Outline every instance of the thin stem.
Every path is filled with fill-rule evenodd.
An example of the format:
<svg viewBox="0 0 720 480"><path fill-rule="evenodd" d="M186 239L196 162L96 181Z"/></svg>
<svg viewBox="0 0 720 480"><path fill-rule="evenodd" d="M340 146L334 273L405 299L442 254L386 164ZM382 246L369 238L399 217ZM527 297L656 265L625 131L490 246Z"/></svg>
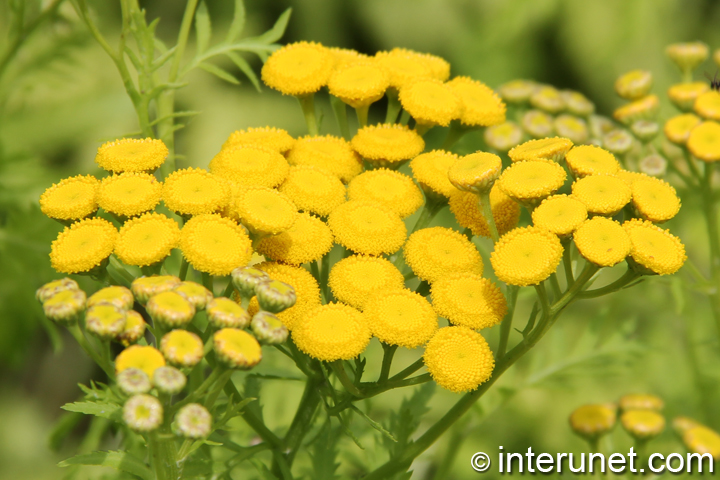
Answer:
<svg viewBox="0 0 720 480"><path fill-rule="evenodd" d="M628 269L619 279L603 287L597 289L581 292L577 297L583 299L594 298L618 291L642 275L630 269Z"/></svg>
<svg viewBox="0 0 720 480"><path fill-rule="evenodd" d="M554 298L559 298L561 295L561 291L559 282L557 276L555 272L553 272L550 276L549 278Z"/></svg>
<svg viewBox="0 0 720 480"><path fill-rule="evenodd" d="M284 440L286 448L286 459L289 467L291 466L295 456L301 445L302 440L307 433L311 424L317 408L320 402L320 397L318 389L321 380L316 377L312 377L307 380L304 392L294 418Z"/></svg>
<svg viewBox="0 0 720 480"><path fill-rule="evenodd" d="M542 309L543 314L543 318L549 318L550 306L544 282L540 282L539 284L535 285L535 287Z"/></svg>
<svg viewBox="0 0 720 480"><path fill-rule="evenodd" d="M710 278L715 287L714 293L710 297L711 307L718 331L720 337L720 292L717 287L720 286L720 238L718 235L718 228L717 213L712 188L712 178L714 170L714 162L704 162L705 169L701 184L701 190L703 201L703 208L706 224L710 250Z"/></svg>
<svg viewBox="0 0 720 480"><path fill-rule="evenodd" d="M355 108L356 113L358 121L360 127L364 127L367 126L368 122L369 105L364 106Z"/></svg>
<svg viewBox="0 0 720 480"><path fill-rule="evenodd" d="M499 239L499 234L494 218L492 211L489 193L489 190L478 193L479 205L486 221L488 225L491 236L494 243L497 243Z"/></svg>
<svg viewBox="0 0 720 480"><path fill-rule="evenodd" d="M574 277L572 265L571 253L571 249L572 243L568 240L562 242L564 247L563 256L563 262L565 273L567 289L574 283Z"/></svg>
<svg viewBox="0 0 720 480"><path fill-rule="evenodd" d="M412 364L397 374L390 378L389 382L398 381L404 379L418 370L424 366L424 361L422 357L421 357Z"/></svg>
<svg viewBox="0 0 720 480"><path fill-rule="evenodd" d="M203 272L202 273L202 282L203 286L209 290L213 295L214 296L213 282L213 278L209 273Z"/></svg>
<svg viewBox="0 0 720 480"><path fill-rule="evenodd" d="M387 111L385 121L385 123L390 124L395 123L398 115L402 107L399 100L399 91L395 88L391 87L386 91L386 95L388 102Z"/></svg>
<svg viewBox="0 0 720 480"><path fill-rule="evenodd" d="M322 290L324 298L328 303L332 300L331 295L329 284L330 260L330 253L324 255L321 261L320 278L320 286Z"/></svg>
<svg viewBox="0 0 720 480"><path fill-rule="evenodd" d="M309 135L313 136L317 136L319 132L315 112L314 97L313 93L306 95L297 97L300 103L304 115L308 130Z"/></svg>
<svg viewBox="0 0 720 480"><path fill-rule="evenodd" d="M465 134L468 130L459 126L456 122L452 122L449 130L441 149L449 151Z"/></svg>
<svg viewBox="0 0 720 480"><path fill-rule="evenodd" d="M347 106L342 100L337 97L331 95L330 100L331 106L333 110L339 130L344 138L349 141L351 137L348 124L347 111Z"/></svg>
<svg viewBox="0 0 720 480"><path fill-rule="evenodd" d="M337 360L329 364L341 383L350 394L357 397L363 397L363 395L351 380L348 376L344 365L341 360Z"/></svg>
<svg viewBox="0 0 720 480"><path fill-rule="evenodd" d="M186 279L189 267L189 263L183 255L181 262L181 264L178 277L183 281Z"/></svg>
<svg viewBox="0 0 720 480"><path fill-rule="evenodd" d="M519 290L519 287L512 285L508 285L507 294L506 292L508 309L507 313L503 319L501 326L499 345L497 351L496 356L499 360L505 355L512 327L514 312Z"/></svg>
<svg viewBox="0 0 720 480"><path fill-rule="evenodd" d="M109 378L114 378L115 374L114 370L111 364L105 362L103 358L90 344L79 326L76 324L68 327L68 330L73 336L86 353L94 362L99 365Z"/></svg>
<svg viewBox="0 0 720 480"><path fill-rule="evenodd" d="M428 199L426 197L426 201L422 211L415 224L410 234L414 233L416 231L426 227L432 220L442 208L445 204L441 201Z"/></svg>
<svg viewBox="0 0 720 480"><path fill-rule="evenodd" d="M380 375L378 379L378 383L383 383L388 379L394 355L397 349L397 345L389 345L385 343L382 343L384 353Z"/></svg>

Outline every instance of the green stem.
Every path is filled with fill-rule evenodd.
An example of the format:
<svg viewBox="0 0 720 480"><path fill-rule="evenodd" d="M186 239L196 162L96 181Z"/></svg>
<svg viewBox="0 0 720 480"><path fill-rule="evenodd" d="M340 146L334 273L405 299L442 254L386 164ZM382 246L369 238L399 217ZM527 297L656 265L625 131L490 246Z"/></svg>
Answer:
<svg viewBox="0 0 720 480"><path fill-rule="evenodd" d="M320 403L320 397L318 390L321 379L317 377L310 377L307 381L304 392L293 420L284 440L285 448L285 454L288 466L292 465L295 456L301 445L302 440L307 433L311 425L316 410Z"/></svg>
<svg viewBox="0 0 720 480"><path fill-rule="evenodd" d="M553 272L550 276L549 278L554 298L558 298L561 296L561 292L560 285L555 272Z"/></svg>
<svg viewBox="0 0 720 480"><path fill-rule="evenodd" d="M540 282L540 283L534 286L542 308L543 316L545 318L549 317L550 306L544 282Z"/></svg>
<svg viewBox="0 0 720 480"><path fill-rule="evenodd" d="M450 128L441 149L448 151L463 137L468 130L458 125L457 122L451 122Z"/></svg>
<svg viewBox="0 0 720 480"><path fill-rule="evenodd" d="M424 361L422 357L421 357L412 364L397 374L390 378L389 382L398 381L404 379L418 370L424 366Z"/></svg>
<svg viewBox="0 0 720 480"><path fill-rule="evenodd" d="M368 122L369 105L364 106L355 108L355 110L360 127L364 127L367 126Z"/></svg>
<svg viewBox="0 0 720 480"><path fill-rule="evenodd" d="M512 285L508 285L507 292L507 299L508 311L502 321L498 348L495 356L500 359L505 355L512 327L514 312L519 290L519 287Z"/></svg>
<svg viewBox="0 0 720 480"><path fill-rule="evenodd" d="M178 277L183 281L186 279L189 267L189 263L185 257L183 255L181 262L181 264Z"/></svg>
<svg viewBox="0 0 720 480"><path fill-rule="evenodd" d="M86 353L106 374L112 380L115 376L114 368L111 363L107 363L104 359L90 344L79 326L76 324L68 327L68 330L76 340L81 347Z"/></svg>
<svg viewBox="0 0 720 480"><path fill-rule="evenodd" d="M412 230L409 234L411 234L417 231L426 227L443 207L444 207L445 203L439 200L431 199L426 198L426 201L422 211L415 224Z"/></svg>
<svg viewBox="0 0 720 480"><path fill-rule="evenodd" d="M170 434L169 427L164 426L160 429L149 433L149 442L148 442L152 464L157 480L175 480L179 479L181 473L177 461L177 447L174 436Z"/></svg>
<svg viewBox="0 0 720 480"><path fill-rule="evenodd" d="M489 193L489 190L478 193L479 205L486 221L488 225L491 236L494 243L498 242L500 236L493 216L492 211Z"/></svg>
<svg viewBox="0 0 720 480"><path fill-rule="evenodd" d="M313 93L306 95L297 97L299 101L304 115L308 130L309 135L313 136L317 136L319 132L315 112L314 97Z"/></svg>
<svg viewBox="0 0 720 480"><path fill-rule="evenodd" d="M574 283L574 277L572 265L571 250L572 243L569 238L568 240L563 240L562 244L564 249L563 254L563 262L565 273L567 289Z"/></svg>
<svg viewBox="0 0 720 480"><path fill-rule="evenodd" d="M399 93L397 89L393 87L387 89L386 94L387 99L388 103L385 121L386 124L394 124L402 107L399 98Z"/></svg>
<svg viewBox="0 0 720 480"><path fill-rule="evenodd" d="M203 286L209 290L213 295L214 297L213 280L213 276L208 273L204 272L203 271L201 275L202 279L202 282Z"/></svg>
<svg viewBox="0 0 720 480"><path fill-rule="evenodd" d="M328 253L324 255L321 261L320 278L320 286L322 290L325 299L327 303L330 303L333 299L330 289L329 283L330 263L330 254Z"/></svg>
<svg viewBox="0 0 720 480"><path fill-rule="evenodd" d="M329 363L333 371L341 383L350 394L357 397L363 397L363 395L352 381L348 376L344 365L342 360L338 360Z"/></svg>
<svg viewBox="0 0 720 480"><path fill-rule="evenodd" d="M715 287L714 292L710 297L711 308L718 331L720 337L720 293L717 288L720 286L720 238L718 235L718 228L717 213L712 188L712 178L714 170L714 162L704 162L705 169L701 184L701 191L703 202L703 210L705 218L710 250L710 280Z"/></svg>
<svg viewBox="0 0 720 480"><path fill-rule="evenodd" d="M579 294L578 297L583 299L594 298L618 291L642 275L630 269L628 269L619 279L603 287L596 289L586 291Z"/></svg>
<svg viewBox="0 0 720 480"><path fill-rule="evenodd" d="M349 141L351 137L348 124L347 111L347 106L340 98L330 95L330 102L340 131L342 135L345 139Z"/></svg>
<svg viewBox="0 0 720 480"><path fill-rule="evenodd" d="M381 371L380 375L378 379L378 383L384 382L388 379L394 355L397 349L397 345L389 345L383 342L382 345L384 352L382 364Z"/></svg>

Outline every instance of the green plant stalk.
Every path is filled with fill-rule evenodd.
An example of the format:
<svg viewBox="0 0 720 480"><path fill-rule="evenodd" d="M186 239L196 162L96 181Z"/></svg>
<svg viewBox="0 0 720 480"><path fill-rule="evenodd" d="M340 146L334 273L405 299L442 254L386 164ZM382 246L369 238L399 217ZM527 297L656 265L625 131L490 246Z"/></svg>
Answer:
<svg viewBox="0 0 720 480"><path fill-rule="evenodd" d="M508 285L506 294L507 298L508 311L502 321L501 325L500 338L498 348L496 352L496 358L500 359L505 355L510 334L512 329L512 325L515 307L519 290L519 286Z"/></svg>
<svg viewBox="0 0 720 480"><path fill-rule="evenodd" d="M381 371L380 375L378 379L378 383L382 383L386 381L389 377L390 370L392 365L392 361L395 353L397 349L397 345L389 345L383 342L382 345L384 352L382 363Z"/></svg>
<svg viewBox="0 0 720 480"><path fill-rule="evenodd" d="M351 137L350 136L347 114L347 106L342 100L337 97L330 95L330 102L341 134L345 140L349 141Z"/></svg>
<svg viewBox="0 0 720 480"><path fill-rule="evenodd" d="M455 121L451 122L449 130L441 148L441 149L450 151L449 150L470 130L462 127Z"/></svg>
<svg viewBox="0 0 720 480"><path fill-rule="evenodd" d="M480 208L487 223L491 236L493 243L497 243L499 239L499 233L497 227L495 223L490 201L489 190L488 191L484 191L477 194Z"/></svg>
<svg viewBox="0 0 720 480"><path fill-rule="evenodd" d="M105 362L104 358L96 352L94 348L90 345L78 324L73 325L68 327L68 330L76 340L81 347L92 360L99 365L109 378L114 379L115 375L114 369L111 364Z"/></svg>
<svg viewBox="0 0 720 480"><path fill-rule="evenodd" d="M337 360L329 363L333 371L341 383L350 394L357 397L362 397L363 395L352 381L348 376L344 365L341 360Z"/></svg>
<svg viewBox="0 0 720 480"><path fill-rule="evenodd" d="M392 87L387 89L386 95L388 102L387 110L386 114L385 123L395 123L397 119L399 113L402 108L399 99L399 91L395 88Z"/></svg>
<svg viewBox="0 0 720 480"><path fill-rule="evenodd" d="M329 252L321 258L320 278L320 286L322 290L325 299L328 304L331 300L331 293L329 285L330 261L330 256Z"/></svg>
<svg viewBox="0 0 720 480"><path fill-rule="evenodd" d="M307 433L312 423L313 418L321 400L318 390L321 380L319 377L311 377L307 380L304 392L294 418L288 431L284 439L285 451L285 456L288 466L291 466L304 437Z"/></svg>
<svg viewBox="0 0 720 480"><path fill-rule="evenodd" d="M566 282L567 288L575 282L574 277L572 265L571 251L570 249L572 244L569 239L567 239L562 241L563 251L563 264L565 272Z"/></svg>
<svg viewBox="0 0 720 480"><path fill-rule="evenodd" d="M164 424L161 429L151 432L148 437L148 444L150 451L151 464L156 475L156 480L176 480L180 479L180 469L177 462L177 446L175 442L175 437L171 434L169 425Z"/></svg>
<svg viewBox="0 0 720 480"><path fill-rule="evenodd" d="M717 290L720 285L720 238L718 235L718 226L717 213L712 188L712 178L714 170L714 162L706 162L704 174L701 180L701 191L703 202L703 211L705 218L709 243L710 257L710 265L711 281L715 287L714 292L710 297L711 308L718 331L718 335L720 338L720 292Z"/></svg>
<svg viewBox="0 0 720 480"><path fill-rule="evenodd" d="M359 125L363 127L367 126L368 122L368 116L370 104L365 106L355 108L356 113Z"/></svg>
<svg viewBox="0 0 720 480"><path fill-rule="evenodd" d="M640 274L629 268L620 278L610 284L600 288L583 292L579 294L579 298L585 299L594 298L618 291L641 276Z"/></svg>
<svg viewBox="0 0 720 480"><path fill-rule="evenodd" d="M304 115L308 130L309 135L313 136L317 136L319 132L315 112L314 98L314 94L310 94L296 97L300 104Z"/></svg>

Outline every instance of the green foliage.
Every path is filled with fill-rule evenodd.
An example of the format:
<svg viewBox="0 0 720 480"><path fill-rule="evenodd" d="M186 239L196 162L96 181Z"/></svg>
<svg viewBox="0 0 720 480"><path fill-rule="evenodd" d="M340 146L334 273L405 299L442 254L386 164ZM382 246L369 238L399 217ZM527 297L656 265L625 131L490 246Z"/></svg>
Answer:
<svg viewBox="0 0 720 480"><path fill-rule="evenodd" d="M428 382L415 389L411 396L403 400L398 411L393 410L390 414L390 417L387 429L394 434L394 438L383 437L383 442L391 458L399 456L405 449L411 441L411 437L419 427L424 416L429 410L429 405L430 400L434 394L436 385L432 382Z"/></svg>
<svg viewBox="0 0 720 480"><path fill-rule="evenodd" d="M89 465L109 467L137 476L144 480L155 480L155 475L150 469L146 467L143 461L126 452L120 451L99 451L88 454L78 455L63 461L57 465L61 467L69 467L75 465Z"/></svg>

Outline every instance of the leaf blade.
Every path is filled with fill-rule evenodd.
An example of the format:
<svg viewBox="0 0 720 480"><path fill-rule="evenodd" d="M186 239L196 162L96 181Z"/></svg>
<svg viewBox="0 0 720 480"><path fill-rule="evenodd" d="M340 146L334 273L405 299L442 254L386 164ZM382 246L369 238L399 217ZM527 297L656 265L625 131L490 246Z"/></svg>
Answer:
<svg viewBox="0 0 720 480"><path fill-rule="evenodd" d="M126 452L116 451L98 451L87 454L83 454L75 456L58 463L58 467L69 467L75 465L84 465L103 466L113 468L139 477L145 480L154 480L155 477L152 471L139 459Z"/></svg>

